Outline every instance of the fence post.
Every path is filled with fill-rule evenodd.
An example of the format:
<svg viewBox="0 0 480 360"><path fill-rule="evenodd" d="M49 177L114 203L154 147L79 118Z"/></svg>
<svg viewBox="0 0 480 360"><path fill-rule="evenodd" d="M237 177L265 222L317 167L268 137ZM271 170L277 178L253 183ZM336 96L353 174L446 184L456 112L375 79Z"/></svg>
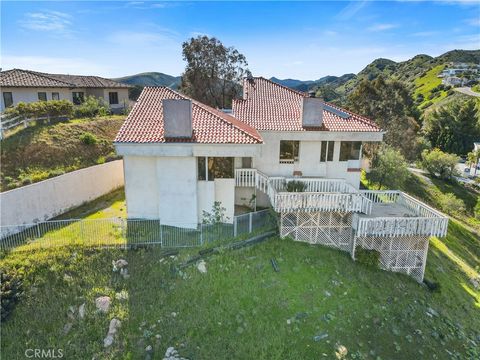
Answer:
<svg viewBox="0 0 480 360"><path fill-rule="evenodd" d="M237 229L238 217L234 217L234 222L233 226L234 224L233 231L233 236L236 237L237 235Z"/></svg>
<svg viewBox="0 0 480 360"><path fill-rule="evenodd" d="M204 224L200 223L200 242L203 247L204 244L203 229L203 225Z"/></svg>
<svg viewBox="0 0 480 360"><path fill-rule="evenodd" d="M253 232L252 231L252 214L254 213L250 212L249 215L249 233Z"/></svg>
<svg viewBox="0 0 480 360"><path fill-rule="evenodd" d="M163 247L163 234L161 221L160 219L158 220L160 232L160 246Z"/></svg>
<svg viewBox="0 0 480 360"><path fill-rule="evenodd" d="M78 221L80 222L80 238L83 243L85 243L85 238L84 229L83 220Z"/></svg>
<svg viewBox="0 0 480 360"><path fill-rule="evenodd" d="M40 226L39 228L40 223L38 223L36 224L37 232L37 238L40 239L41 237Z"/></svg>

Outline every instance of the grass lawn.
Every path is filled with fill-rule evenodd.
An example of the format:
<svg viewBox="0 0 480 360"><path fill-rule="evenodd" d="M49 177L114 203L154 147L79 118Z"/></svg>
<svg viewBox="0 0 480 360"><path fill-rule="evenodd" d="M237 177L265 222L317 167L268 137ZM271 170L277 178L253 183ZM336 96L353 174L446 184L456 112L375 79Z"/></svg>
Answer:
<svg viewBox="0 0 480 360"><path fill-rule="evenodd" d="M447 91L439 91L439 96L429 99L433 89L442 83L442 79L437 77L444 68L444 65L439 65L427 71L425 75L421 77L417 77L414 82L415 88L413 96L415 99L419 94L423 95L424 99L419 105L419 108L422 109L427 102L436 103L443 99L447 96Z"/></svg>
<svg viewBox="0 0 480 360"><path fill-rule="evenodd" d="M477 236L459 221L450 223L448 238L431 240L426 272L426 278L439 282L441 288L433 293L407 276L369 268L352 261L346 253L323 247L274 238L252 247L238 250L226 250L206 258L207 273L203 274L193 265L178 272L172 270L198 252L199 248L181 250L177 257L162 258L163 250L158 247L128 251L114 248L97 250L83 247L66 247L27 252L4 253L0 261L1 270L14 269L23 280L24 294L8 320L2 324L1 354L4 359L22 359L27 348L63 349L66 359L140 359L145 357L145 347L152 345L154 359L162 358L167 348L173 345L183 357L194 359L335 359L335 347L340 344L348 349L347 359L478 359L480 338L480 292L474 289L469 279L478 274L480 252ZM71 213L68 217L77 216L99 218L124 213L123 197L120 191ZM112 347L105 349L103 343L110 320L115 317L123 322ZM102 294L113 298L111 310L106 314L96 313L94 299ZM130 278L124 279L112 269L112 260L127 259ZM78 307L86 303L86 318L79 319ZM128 293L128 300L116 300L115 293ZM275 273L271 264L273 257L281 270Z"/></svg>
<svg viewBox="0 0 480 360"><path fill-rule="evenodd" d="M0 175L1 191L4 191L43 180L85 167L103 163L117 157L112 143L126 116L112 115L114 116L101 117L93 119L73 119L69 121L50 124L39 124L22 129L2 140L1 145L1 159L2 167ZM81 136L87 133L92 134L97 141L93 144L86 144L81 141Z"/></svg>

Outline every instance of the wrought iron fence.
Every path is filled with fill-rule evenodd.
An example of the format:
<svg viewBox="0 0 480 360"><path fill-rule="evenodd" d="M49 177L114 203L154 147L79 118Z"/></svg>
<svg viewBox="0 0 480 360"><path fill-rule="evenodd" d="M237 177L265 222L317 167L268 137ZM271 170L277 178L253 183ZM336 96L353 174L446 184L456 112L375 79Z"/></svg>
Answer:
<svg viewBox="0 0 480 360"><path fill-rule="evenodd" d="M227 241L236 237L264 230L270 230L276 226L276 218L268 209L236 216L233 218L233 223L197 224L176 226L176 224L162 224L161 220L127 219L118 218L100 219L77 219L48 221L25 225L0 226L0 250L32 250L56 246L77 245L96 247L108 247L112 246L127 247L153 244L169 248L202 246L204 244L217 241Z"/></svg>

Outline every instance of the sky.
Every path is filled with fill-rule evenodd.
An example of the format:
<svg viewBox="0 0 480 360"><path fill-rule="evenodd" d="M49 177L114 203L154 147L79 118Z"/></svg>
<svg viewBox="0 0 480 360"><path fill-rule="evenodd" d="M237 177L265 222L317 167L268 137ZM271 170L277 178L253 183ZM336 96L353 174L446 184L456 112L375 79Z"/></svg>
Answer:
<svg viewBox="0 0 480 360"><path fill-rule="evenodd" d="M251 72L257 76L314 80L324 76L358 72L373 60L380 57L403 61L421 53L436 56L453 49L480 49L480 0L423 1L419 0L383 1L264 2L124 1L52 1L46 2L6 1L0 1L1 23L0 63L3 70L17 68L56 73L83 74L117 77L144 72L156 71L179 76L186 67L181 55L183 41L199 35L215 36L227 46L233 46L246 56Z"/></svg>

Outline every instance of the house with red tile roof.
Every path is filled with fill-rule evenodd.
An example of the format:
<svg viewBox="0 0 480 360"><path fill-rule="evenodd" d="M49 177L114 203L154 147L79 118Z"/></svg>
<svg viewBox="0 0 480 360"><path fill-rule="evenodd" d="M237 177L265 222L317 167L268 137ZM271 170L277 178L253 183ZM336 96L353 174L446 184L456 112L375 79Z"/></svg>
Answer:
<svg viewBox="0 0 480 360"><path fill-rule="evenodd" d="M29 70L13 69L12 70L0 71L0 86L2 94L0 101L0 112L11 106L15 106L20 102L24 102L28 103L37 101L58 100L66 99L78 105L88 96L93 96L104 100L114 112L123 110L129 104L128 93L129 85L123 84L110 79L95 76L56 74L43 73Z"/></svg>
<svg viewBox="0 0 480 360"><path fill-rule="evenodd" d="M401 191L373 191L359 190L363 143L382 142L384 132L372 120L262 78L245 78L242 98L234 100L230 111L215 109L165 87L146 87L119 131L114 143L118 154L123 156L127 213L129 218L155 219L168 226L197 229L216 203L226 212L221 222L233 224L233 234L239 225L237 211L248 208L270 207L278 214L280 237L289 236L299 241L330 246L349 252L353 258L358 246L379 251L381 264L386 269L407 273L419 281L423 279L429 236L445 236L449 218Z"/></svg>
<svg viewBox="0 0 480 360"><path fill-rule="evenodd" d="M231 112L227 113L210 107L165 87L146 87L114 140L117 151L124 159L128 215L132 217L147 218L161 218L172 223L176 222L194 224L201 221L203 211L210 211L214 202L220 202L227 210L227 217L233 218L236 206L248 206L254 198L258 205L265 206L269 204L268 194L258 194L252 187L239 187L235 185L235 175L242 169L255 169L272 177L334 178L345 182L358 190L360 178L362 143L382 141L383 133L373 121L321 101L262 78L245 79L243 98L234 100ZM179 204L178 211L171 204Z"/></svg>

